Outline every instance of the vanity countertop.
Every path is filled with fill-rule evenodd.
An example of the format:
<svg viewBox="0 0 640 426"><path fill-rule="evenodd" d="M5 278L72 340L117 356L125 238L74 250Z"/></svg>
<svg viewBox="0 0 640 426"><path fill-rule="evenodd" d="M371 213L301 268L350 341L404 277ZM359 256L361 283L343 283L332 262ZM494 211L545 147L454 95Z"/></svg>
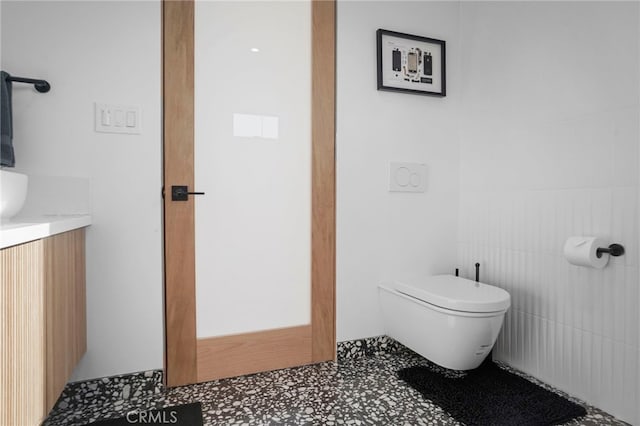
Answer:
<svg viewBox="0 0 640 426"><path fill-rule="evenodd" d="M34 218L17 218L10 222L0 223L0 249L48 237L54 235L91 225L91 215L48 215Z"/></svg>

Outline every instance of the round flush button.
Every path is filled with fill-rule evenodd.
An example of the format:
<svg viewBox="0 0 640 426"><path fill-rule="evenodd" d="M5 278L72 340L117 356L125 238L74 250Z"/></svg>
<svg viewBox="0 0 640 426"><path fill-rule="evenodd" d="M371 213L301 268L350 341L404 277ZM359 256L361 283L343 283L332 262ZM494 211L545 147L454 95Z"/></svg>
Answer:
<svg viewBox="0 0 640 426"><path fill-rule="evenodd" d="M408 168L404 167L400 167L396 170L395 177L396 183L400 186L404 187L408 186L412 179L410 170Z"/></svg>
<svg viewBox="0 0 640 426"><path fill-rule="evenodd" d="M421 176L417 173L413 172L410 176L410 182L411 186L416 187L417 187L420 185L421 181Z"/></svg>

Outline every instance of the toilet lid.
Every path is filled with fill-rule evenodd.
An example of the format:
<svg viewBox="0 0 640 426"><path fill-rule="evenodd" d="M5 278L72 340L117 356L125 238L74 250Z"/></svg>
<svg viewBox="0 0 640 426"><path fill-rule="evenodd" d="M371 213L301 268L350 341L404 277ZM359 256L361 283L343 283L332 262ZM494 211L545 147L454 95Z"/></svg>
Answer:
<svg viewBox="0 0 640 426"><path fill-rule="evenodd" d="M396 290L407 295L442 308L466 312L493 312L506 311L510 305L510 294L501 288L450 275L439 275L429 277L420 282L407 283L398 281L394 282Z"/></svg>

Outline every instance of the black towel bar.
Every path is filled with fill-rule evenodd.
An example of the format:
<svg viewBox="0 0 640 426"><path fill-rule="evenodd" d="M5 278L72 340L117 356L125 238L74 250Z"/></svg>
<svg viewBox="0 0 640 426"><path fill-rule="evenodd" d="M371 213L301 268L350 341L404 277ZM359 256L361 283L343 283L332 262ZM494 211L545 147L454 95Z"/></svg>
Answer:
<svg viewBox="0 0 640 426"><path fill-rule="evenodd" d="M41 93L45 93L49 91L51 87L49 83L45 80L25 78L21 77L10 76L6 78L8 81L15 82L33 84L36 90Z"/></svg>

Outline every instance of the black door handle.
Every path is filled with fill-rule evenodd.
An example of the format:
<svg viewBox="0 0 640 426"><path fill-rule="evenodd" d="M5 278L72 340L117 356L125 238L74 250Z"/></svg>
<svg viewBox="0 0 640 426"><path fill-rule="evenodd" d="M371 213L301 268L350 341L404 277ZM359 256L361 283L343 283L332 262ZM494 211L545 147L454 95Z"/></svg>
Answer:
<svg viewBox="0 0 640 426"><path fill-rule="evenodd" d="M172 186L171 193L171 197L172 201L188 201L188 195L205 195L205 192L188 192L188 186L184 185L178 186Z"/></svg>

